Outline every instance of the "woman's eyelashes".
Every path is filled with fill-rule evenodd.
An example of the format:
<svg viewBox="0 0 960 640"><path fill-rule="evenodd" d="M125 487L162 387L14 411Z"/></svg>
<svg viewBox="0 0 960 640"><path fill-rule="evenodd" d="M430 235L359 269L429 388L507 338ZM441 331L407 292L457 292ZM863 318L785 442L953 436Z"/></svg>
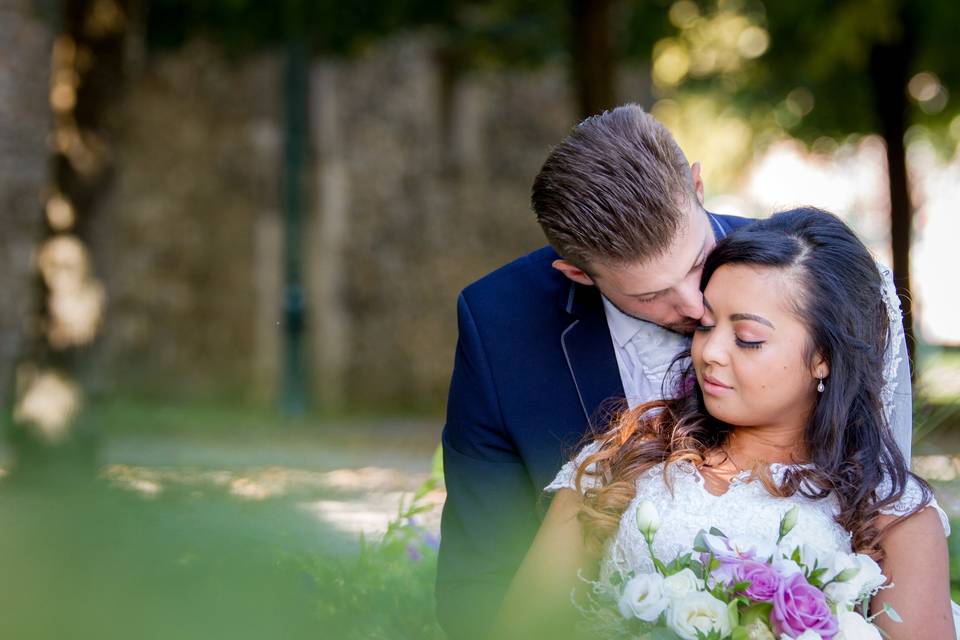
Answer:
<svg viewBox="0 0 960 640"><path fill-rule="evenodd" d="M760 349L763 345L765 341L745 341L736 336L735 340L738 346L742 348L751 349Z"/></svg>
<svg viewBox="0 0 960 640"><path fill-rule="evenodd" d="M735 335L734 337L736 345L741 348L748 349L760 349L766 341L752 341L744 340ZM707 325L700 322L695 328L696 331L701 332L708 332L716 326L714 325Z"/></svg>

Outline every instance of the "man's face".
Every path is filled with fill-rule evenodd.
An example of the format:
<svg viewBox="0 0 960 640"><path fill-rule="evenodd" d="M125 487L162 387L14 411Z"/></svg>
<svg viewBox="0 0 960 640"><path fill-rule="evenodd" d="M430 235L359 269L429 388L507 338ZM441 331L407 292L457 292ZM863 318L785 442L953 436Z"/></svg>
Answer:
<svg viewBox="0 0 960 640"><path fill-rule="evenodd" d="M670 247L660 256L642 264L609 266L595 265L591 270L591 281L611 303L627 315L657 324L676 332L686 334L691 333L704 313L703 297L699 288L701 273L705 259L716 243L712 228L706 213L697 201L688 206L687 216Z"/></svg>

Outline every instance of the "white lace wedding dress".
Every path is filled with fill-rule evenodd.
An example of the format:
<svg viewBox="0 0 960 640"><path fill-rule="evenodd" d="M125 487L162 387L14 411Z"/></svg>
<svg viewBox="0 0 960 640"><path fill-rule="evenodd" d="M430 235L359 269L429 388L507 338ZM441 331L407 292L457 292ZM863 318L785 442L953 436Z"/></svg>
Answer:
<svg viewBox="0 0 960 640"><path fill-rule="evenodd" d="M776 538L781 518L795 505L800 507L797 525L784 539L784 543L794 545L808 544L821 550L851 552L851 535L833 520L840 507L834 497L813 501L800 495L784 498L771 496L760 481L750 481L748 471L733 478L727 491L719 496L708 491L698 470L692 463L681 461L670 465L667 470L673 491L672 495L663 479L664 465L654 466L637 480L637 494L623 514L618 532L607 545L600 565L599 583L608 583L612 574L642 573L655 571L648 549L635 521L636 508L642 500L649 500L655 505L662 522L652 545L657 558L666 563L679 555L693 551L694 540L699 530L716 527L732 538L747 535L763 538ZM575 460L566 463L546 490L554 491L564 488L576 490L575 477L577 466L595 447L588 444ZM922 499L920 486L910 479L902 498L883 513L895 515L911 511ZM929 506L938 511L946 536L951 531L947 516L934 500ZM779 483L789 466L776 464L771 467L772 478ZM955 625L960 625L960 608L953 604ZM581 483L584 489L590 486L591 477L585 474Z"/></svg>

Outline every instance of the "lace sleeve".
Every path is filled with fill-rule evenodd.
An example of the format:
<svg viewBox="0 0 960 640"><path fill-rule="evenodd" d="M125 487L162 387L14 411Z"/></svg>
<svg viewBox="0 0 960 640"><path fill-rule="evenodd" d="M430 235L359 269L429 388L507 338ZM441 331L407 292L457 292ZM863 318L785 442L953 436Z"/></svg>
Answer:
<svg viewBox="0 0 960 640"><path fill-rule="evenodd" d="M883 515L901 516L911 512L921 505L935 509L938 514L946 536L950 536L951 529L948 516L938 503L935 497L931 495L929 502L925 504L921 485L912 477L908 477L903 494L897 502L880 511ZM888 495L890 488L889 482L885 481L878 487L877 492L880 496Z"/></svg>
<svg viewBox="0 0 960 640"><path fill-rule="evenodd" d="M565 488L576 491L576 476L577 470L582 462L590 455L596 452L599 446L596 442L591 442L581 449L579 453L571 460L564 464L553 481L543 489L547 492L555 492ZM581 489L594 488L599 485L599 479L591 475L593 465L591 465L581 480Z"/></svg>

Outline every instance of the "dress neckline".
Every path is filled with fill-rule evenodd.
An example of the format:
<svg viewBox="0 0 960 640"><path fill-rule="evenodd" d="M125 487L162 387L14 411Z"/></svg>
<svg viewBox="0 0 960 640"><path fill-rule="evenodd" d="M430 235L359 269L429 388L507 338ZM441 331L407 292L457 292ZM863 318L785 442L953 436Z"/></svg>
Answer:
<svg viewBox="0 0 960 640"><path fill-rule="evenodd" d="M753 480L749 479L752 474L752 470L742 470L730 477L726 490L721 493L716 494L707 489L706 481L699 467L687 460L679 460L671 465L681 468L687 475L691 476L698 487L705 495L717 499L722 499L738 486L746 486L752 484ZM811 463L793 464L775 462L769 464L771 475L777 480L786 470L796 468L807 468L815 466ZM667 463L661 463L664 467Z"/></svg>

